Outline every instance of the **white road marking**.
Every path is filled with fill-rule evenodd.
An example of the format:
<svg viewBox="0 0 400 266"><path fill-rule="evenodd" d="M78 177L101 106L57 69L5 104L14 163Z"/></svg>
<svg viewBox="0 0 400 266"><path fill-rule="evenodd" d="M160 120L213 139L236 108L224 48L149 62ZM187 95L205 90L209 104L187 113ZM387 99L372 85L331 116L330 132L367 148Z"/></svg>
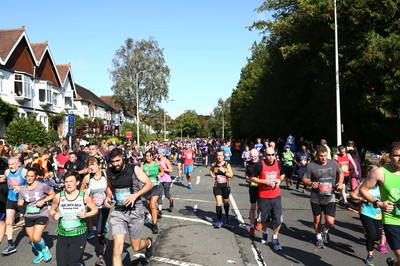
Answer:
<svg viewBox="0 0 400 266"><path fill-rule="evenodd" d="M214 203L214 201L201 200L195 199L189 199L175 198L174 196L174 200L178 200L191 201L197 202L210 203Z"/></svg>
<svg viewBox="0 0 400 266"><path fill-rule="evenodd" d="M213 224L209 222L201 219L195 218L191 218L178 216L174 216L166 214L163 214L163 218L168 218L180 220L195 222L202 223L209 225L211 225Z"/></svg>
<svg viewBox="0 0 400 266"><path fill-rule="evenodd" d="M196 176L196 184L197 186L200 182L200 176Z"/></svg>
<svg viewBox="0 0 400 266"><path fill-rule="evenodd" d="M201 264L197 264L188 262L180 261L172 259L159 257L153 257L149 260L152 260L165 263L168 264L182 266L202 266ZM137 253L132 256L138 258L140 257L144 257L144 254L138 253Z"/></svg>
<svg viewBox="0 0 400 266"><path fill-rule="evenodd" d="M233 210L237 216L237 218L240 224L238 225L245 228L246 228L245 223L238 207L231 193L229 197L232 205ZM252 243L252 250L258 265L261 266L266 266L264 258L263 258L261 253L258 250L253 242Z"/></svg>

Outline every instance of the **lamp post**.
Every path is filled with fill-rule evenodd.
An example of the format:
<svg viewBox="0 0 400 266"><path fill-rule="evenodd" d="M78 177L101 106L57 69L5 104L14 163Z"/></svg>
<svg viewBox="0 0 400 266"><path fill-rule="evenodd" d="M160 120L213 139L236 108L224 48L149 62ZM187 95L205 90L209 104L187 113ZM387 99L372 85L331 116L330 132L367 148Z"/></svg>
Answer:
<svg viewBox="0 0 400 266"><path fill-rule="evenodd" d="M224 137L224 110L223 103L221 104L222 116L222 140L226 139Z"/></svg>
<svg viewBox="0 0 400 266"><path fill-rule="evenodd" d="M138 147L140 147L140 143L139 130L140 126L139 109L139 75L140 73L144 73L152 70L141 70L136 73L136 112L137 136L137 143Z"/></svg>
<svg viewBox="0 0 400 266"><path fill-rule="evenodd" d="M166 111L164 108L163 117L164 132L164 141L166 138ZM171 102L175 100L173 99L172 99L166 102L172 101Z"/></svg>
<svg viewBox="0 0 400 266"><path fill-rule="evenodd" d="M342 143L342 138L341 133L342 129L341 120L340 96L339 77L339 69L338 48L338 40L337 19L337 13L336 0L334 0L334 21L335 27L334 25L335 35L335 67L336 87L336 112L337 124L336 128L337 138L337 146L341 145Z"/></svg>

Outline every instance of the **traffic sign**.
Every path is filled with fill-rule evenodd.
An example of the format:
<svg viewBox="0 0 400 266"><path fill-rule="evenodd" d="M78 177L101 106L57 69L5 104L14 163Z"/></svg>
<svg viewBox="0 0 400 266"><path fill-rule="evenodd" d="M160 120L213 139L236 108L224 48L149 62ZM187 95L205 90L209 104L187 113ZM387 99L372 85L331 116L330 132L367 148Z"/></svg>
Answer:
<svg viewBox="0 0 400 266"><path fill-rule="evenodd" d="M74 123L74 114L68 114L68 122L70 123Z"/></svg>
<svg viewBox="0 0 400 266"><path fill-rule="evenodd" d="M132 132L126 132L126 138L128 139L132 139Z"/></svg>

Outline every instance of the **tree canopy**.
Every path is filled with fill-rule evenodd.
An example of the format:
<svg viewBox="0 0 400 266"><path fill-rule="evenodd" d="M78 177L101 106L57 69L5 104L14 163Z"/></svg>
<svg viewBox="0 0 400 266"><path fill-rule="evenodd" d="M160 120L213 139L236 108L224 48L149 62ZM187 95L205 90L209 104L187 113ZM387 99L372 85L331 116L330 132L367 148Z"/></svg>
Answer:
<svg viewBox="0 0 400 266"><path fill-rule="evenodd" d="M272 11L274 15L272 20L254 22L250 29L259 31L264 36L260 42L253 45L252 54L242 71L240 80L231 97L232 129L235 138L253 138L267 136L272 137L285 136L290 132L314 141L324 137L331 143L335 143L336 128L335 71L334 46L335 48L333 1L305 0L267 0L258 8L258 12ZM344 128L343 140L353 139L360 145L374 150L392 142L396 136L392 134L399 129L400 107L398 103L400 95L400 71L398 67L400 47L400 14L398 1L392 0L375 1L371 0L343 0L338 2L339 61L342 122Z"/></svg>
<svg viewBox="0 0 400 266"><path fill-rule="evenodd" d="M112 67L109 71L113 82L112 90L114 91L114 101L120 105L124 112L128 112L132 114L136 114L136 102L137 90L139 95L139 112L145 115L151 113L159 104L164 99L168 99L168 86L170 75L170 71L164 59L163 50L159 47L158 43L155 39L151 38L147 40L136 41L128 37L123 46L116 51L114 59L112 61Z"/></svg>

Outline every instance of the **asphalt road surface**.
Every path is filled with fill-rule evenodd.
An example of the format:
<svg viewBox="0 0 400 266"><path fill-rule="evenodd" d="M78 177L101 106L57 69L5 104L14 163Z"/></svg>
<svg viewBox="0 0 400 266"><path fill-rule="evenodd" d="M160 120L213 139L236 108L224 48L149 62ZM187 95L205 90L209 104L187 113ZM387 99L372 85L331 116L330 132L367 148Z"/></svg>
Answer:
<svg viewBox="0 0 400 266"><path fill-rule="evenodd" d="M135 253L126 240L123 264L125 265L239 265L364 265L366 252L363 228L356 212L351 209L337 208L335 228L330 231L331 242L323 249L316 249L309 197L299 191L282 189L283 214L284 220L279 238L283 251L275 252L271 244L265 245L260 244L261 232L257 231L254 239L250 239L248 235L248 224L249 200L247 184L244 180L244 170L241 165L233 167L234 175L231 184L232 189L230 209L231 225L216 229L211 225L215 219L215 201L212 192L212 183L208 168L199 164L195 168L193 175L193 189L189 190L186 186L186 181L173 183L171 193L176 202L173 212L163 211L163 217L158 221L159 229L159 235L153 235L148 223L144 228L143 237L153 237L155 241L155 256L146 262L143 254ZM14 237L17 248L17 252L8 256L0 257L1 265L31 265L34 255L22 225L15 227ZM44 238L49 247L54 258L57 238L55 233L56 221L51 221L44 234ZM88 241L84 255L84 265L95 265L96 258L95 245L98 239L94 238ZM393 255L390 250L388 254L381 254L375 248L374 255L376 265L386 265L386 258ZM111 265L112 241L111 233L107 233L109 243L106 258L107 265ZM2 251L6 246L7 242L5 238L0 245ZM169 207L168 199L164 199L164 209ZM56 265L55 259L46 265ZM269 228L269 235L272 236L272 232Z"/></svg>

